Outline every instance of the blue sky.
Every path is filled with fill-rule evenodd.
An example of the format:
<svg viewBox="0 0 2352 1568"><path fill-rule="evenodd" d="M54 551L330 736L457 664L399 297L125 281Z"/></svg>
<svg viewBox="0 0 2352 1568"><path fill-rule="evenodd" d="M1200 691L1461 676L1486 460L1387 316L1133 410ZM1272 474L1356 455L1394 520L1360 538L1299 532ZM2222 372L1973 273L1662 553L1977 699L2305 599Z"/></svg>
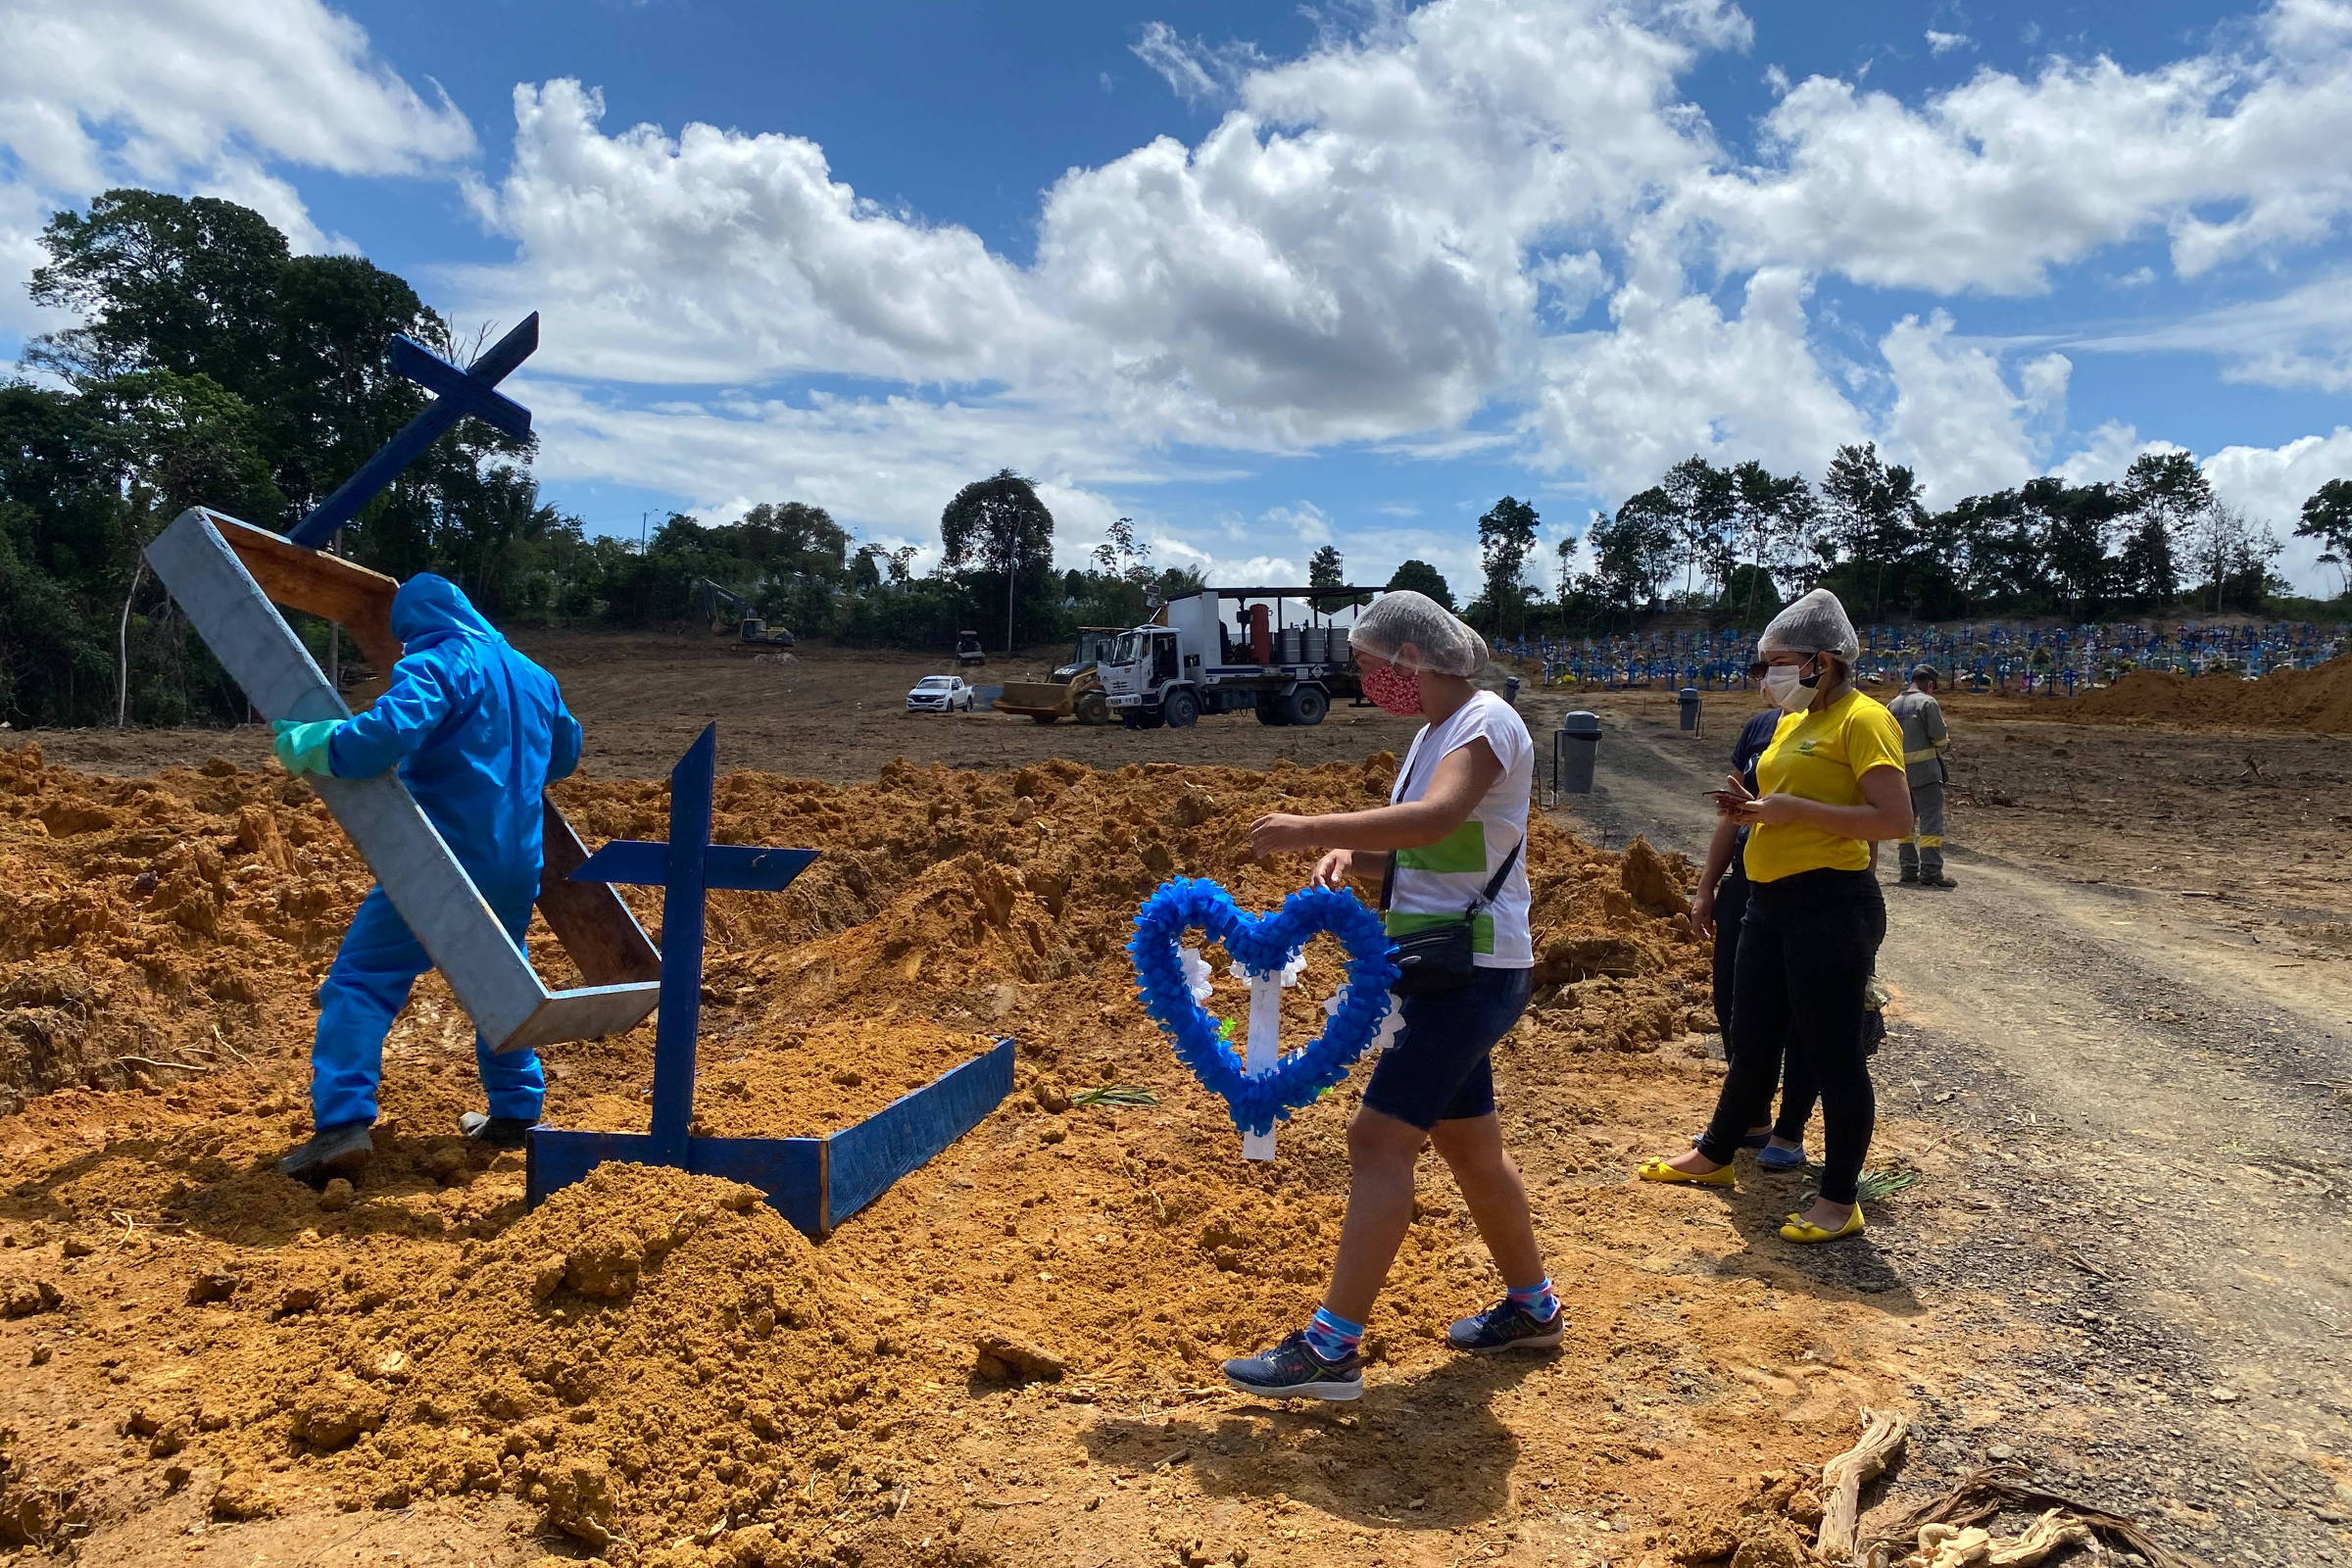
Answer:
<svg viewBox="0 0 2352 1568"><path fill-rule="evenodd" d="M598 529L633 533L643 509L725 516L756 500L815 500L870 538L925 544L955 485L1007 464L1043 481L1074 562L1117 514L1135 515L1162 559L1262 579L1335 541L1367 579L1417 554L1467 579L1476 514L1505 491L1536 499L1556 538L1693 450L1819 474L1838 441L1873 438L1947 499L2045 471L2108 478L2151 445L2195 452L2224 496L2287 536L2302 496L2352 467L2352 312L2340 290L2352 195L2352 6L2318 0L2267 7L1443 0L1421 7L646 3L0 0L0 360L51 325L21 294L41 216L120 181L234 195L266 210L303 245L362 250L464 323L544 312L546 347L513 386L538 414L548 493ZM2289 542L2289 569L2316 586L2311 546Z"/></svg>

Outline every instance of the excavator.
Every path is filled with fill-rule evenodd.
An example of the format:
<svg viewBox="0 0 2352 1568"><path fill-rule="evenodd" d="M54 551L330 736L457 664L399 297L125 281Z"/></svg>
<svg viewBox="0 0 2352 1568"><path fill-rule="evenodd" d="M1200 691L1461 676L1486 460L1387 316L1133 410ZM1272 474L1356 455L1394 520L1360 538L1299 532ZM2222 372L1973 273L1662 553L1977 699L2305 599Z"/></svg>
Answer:
<svg viewBox="0 0 2352 1568"><path fill-rule="evenodd" d="M702 617L713 636L734 632L740 645L752 648L791 648L795 640L791 631L781 627L770 630L765 621L756 614L756 608L750 601L710 579L697 577L693 585Z"/></svg>

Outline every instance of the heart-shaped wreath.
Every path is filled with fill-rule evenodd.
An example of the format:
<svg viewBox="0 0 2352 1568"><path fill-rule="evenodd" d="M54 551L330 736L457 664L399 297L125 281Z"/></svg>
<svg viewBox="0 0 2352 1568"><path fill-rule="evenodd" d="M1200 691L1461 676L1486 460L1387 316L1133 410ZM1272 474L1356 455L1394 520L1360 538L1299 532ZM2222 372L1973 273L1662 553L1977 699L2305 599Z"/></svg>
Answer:
<svg viewBox="0 0 2352 1568"><path fill-rule="evenodd" d="M1170 1036L1176 1053L1206 1087L1226 1100L1237 1129L1262 1135L1340 1081L1382 1032L1396 1004L1388 990L1399 974L1380 916L1348 893L1323 888L1299 889L1272 915L1258 917L1242 910L1224 889L1213 881L1177 878L1164 885L1143 904L1129 947L1145 1008ZM1347 987L1333 1000L1324 1031L1303 1049L1284 1054L1275 1069L1252 1076L1204 1008L1187 968L1181 937L1195 926L1222 944L1241 970L1267 978L1281 974L1314 935L1326 931L1339 939L1348 954Z"/></svg>

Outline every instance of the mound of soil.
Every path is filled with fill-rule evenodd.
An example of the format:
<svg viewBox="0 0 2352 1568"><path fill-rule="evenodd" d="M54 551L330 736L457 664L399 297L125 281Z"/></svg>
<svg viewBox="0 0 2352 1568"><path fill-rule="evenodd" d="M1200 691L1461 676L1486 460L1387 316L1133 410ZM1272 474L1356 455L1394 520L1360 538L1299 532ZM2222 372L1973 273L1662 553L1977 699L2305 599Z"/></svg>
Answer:
<svg viewBox="0 0 2352 1568"><path fill-rule="evenodd" d="M2307 670L2279 670L2251 681L2225 672L2195 678L2160 671L2133 671L2108 687L2054 707L2057 716L2084 722L2156 722L2204 727L2304 729L2331 733L2352 733L2352 655Z"/></svg>
<svg viewBox="0 0 2352 1568"><path fill-rule="evenodd" d="M46 766L28 750L0 760L0 989L30 999L0 1017L12 1115L1 1116L0 1285L34 1354L10 1457L48 1518L94 1528L210 1477L217 1518L253 1517L327 1490L351 1506L504 1493L613 1562L810 1562L876 1529L951 1544L970 1496L1036 1417L1028 1392L1183 1401L1226 1356L1269 1344L1309 1311L1342 1216L1352 1084L1298 1113L1271 1165L1242 1163L1224 1108L1187 1075L1138 1004L1124 948L1139 901L1172 874L1218 877L1246 906L1271 908L1306 868L1249 859L1245 828L1260 812L1343 810L1386 799L1394 760L1250 771L1166 764L1102 773L1065 761L978 774L898 764L855 787L738 772L719 784L717 838L825 852L785 895L712 895L697 1115L706 1131L778 1136L844 1125L1008 1034L1020 1041L1020 1088L1001 1111L817 1249L734 1186L673 1172L612 1167L525 1214L518 1155L490 1156L452 1136L474 1098L470 1025L429 978L390 1038L376 1162L320 1194L276 1176L270 1158L301 1134L313 988L368 878L305 784L222 764L127 783ZM1656 1201L1619 1177L1627 1150L1689 1118L1705 1070L1678 1042L1707 1025L1707 949L1690 928L1680 858L1596 853L1539 816L1529 846L1540 966L1535 1005L1497 1054L1513 1137L1541 1144L1554 1213L1617 1235ZM1754 1424L1739 1370L1869 1321L1816 1302L1800 1330L1753 1280L1626 1266L1584 1251L1553 1264L1579 1282L1572 1364L1601 1371L1545 1386L1546 1421L1609 1453L1592 1484L1646 1488L1660 1509L1718 1497L1749 1470L1825 1452L1823 1430ZM1384 1369L1443 1363L1442 1326L1492 1294L1491 1270L1436 1161L1367 1347ZM551 1049L548 1120L563 1126L643 1126L653 1029ZM1268 1485L1348 1516L1427 1480L1383 1458L1336 1472L1307 1428L1282 1428L1251 1461ZM563 786L564 807L589 840L665 835L664 785L585 779ZM1626 1434L1626 1379L1670 1380L1675 1432L1740 1423L1745 1445L1704 1463ZM1289 1039L1319 1028L1340 962L1317 948L1284 1009ZM1493 1415L1414 1427L1414 1448L1491 1444ZM1114 1467L1142 1429L1107 1417L1089 1442ZM1140 1084L1155 1104L1083 1104L1085 1089ZM1217 1010L1239 1017L1247 991L1219 963ZM552 941L533 939L543 974L565 973Z"/></svg>

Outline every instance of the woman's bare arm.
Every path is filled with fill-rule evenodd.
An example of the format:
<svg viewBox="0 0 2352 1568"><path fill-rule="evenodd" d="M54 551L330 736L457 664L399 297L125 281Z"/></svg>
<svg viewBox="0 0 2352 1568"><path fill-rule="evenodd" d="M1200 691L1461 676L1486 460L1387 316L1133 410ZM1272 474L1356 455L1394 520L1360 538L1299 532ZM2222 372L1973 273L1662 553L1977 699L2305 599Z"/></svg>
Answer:
<svg viewBox="0 0 2352 1568"><path fill-rule="evenodd" d="M1478 804L1502 776L1503 765L1484 738L1475 738L1441 760L1422 800L1363 810L1316 815L1271 813L1258 819L1249 831L1253 857L1326 849L1375 852L1420 848L1440 842L1465 822Z"/></svg>

